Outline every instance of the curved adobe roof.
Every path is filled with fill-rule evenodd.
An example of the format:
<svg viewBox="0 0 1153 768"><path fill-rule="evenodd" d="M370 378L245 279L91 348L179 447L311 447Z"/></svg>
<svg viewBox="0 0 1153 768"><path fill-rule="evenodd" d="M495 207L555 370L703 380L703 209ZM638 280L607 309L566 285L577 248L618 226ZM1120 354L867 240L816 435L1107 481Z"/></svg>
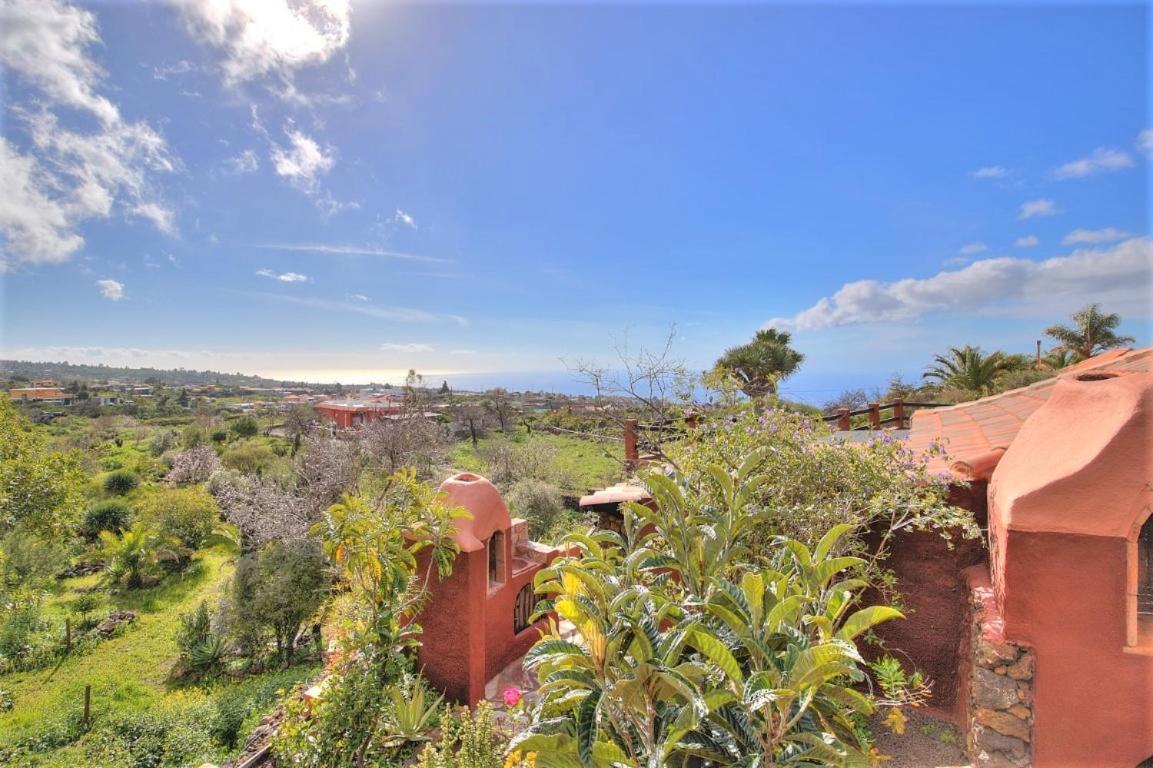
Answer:
<svg viewBox="0 0 1153 768"><path fill-rule="evenodd" d="M979 476L987 478L998 459L997 454L1011 445L1029 417L1047 402L1059 381L1087 374L1103 374L1127 375L1153 372L1153 347L1137 350L1123 349L1106 352L1060 371L1056 377L1019 389L949 407L914 411L907 445L919 453L925 451L936 439L944 440L949 458L933 458L928 468L933 472L949 471L960 480L969 480Z"/></svg>
<svg viewBox="0 0 1153 768"><path fill-rule="evenodd" d="M1000 531L1037 531L1127 538L1153 475L1153 443L1149 440L1153 424L1153 373L1086 380L1067 376L1056 383L1047 402L1029 418L994 471L990 485L990 523Z"/></svg>
<svg viewBox="0 0 1153 768"><path fill-rule="evenodd" d="M471 473L459 473L445 480L440 487L450 505L463 507L471 513L473 519L463 519L456 521L457 533L453 536L464 552L474 552L483 548L494 531L508 530L511 526L511 518L499 491L489 480Z"/></svg>

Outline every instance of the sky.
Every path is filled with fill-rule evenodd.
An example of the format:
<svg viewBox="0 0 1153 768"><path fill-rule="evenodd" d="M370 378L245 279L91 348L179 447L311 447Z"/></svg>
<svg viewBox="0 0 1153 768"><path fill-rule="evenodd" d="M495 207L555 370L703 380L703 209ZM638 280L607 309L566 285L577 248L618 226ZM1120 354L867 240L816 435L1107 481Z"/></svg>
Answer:
<svg viewBox="0 0 1153 768"><path fill-rule="evenodd" d="M455 382L566 389L580 360L612 368L617 348L655 348L675 328L674 354L697 370L768 325L788 330L807 361L782 392L818 404L847 388L882 385L894 372L915 380L934 354L963 343L1030 354L1045 328L1092 301L1123 316L1122 332L1153 344L1153 242L1149 238L1150 18L1145 5L981 4L432 3L260 0L94 3L0 0L0 321L0 357L214 370L350 383L399 379L408 368Z"/></svg>

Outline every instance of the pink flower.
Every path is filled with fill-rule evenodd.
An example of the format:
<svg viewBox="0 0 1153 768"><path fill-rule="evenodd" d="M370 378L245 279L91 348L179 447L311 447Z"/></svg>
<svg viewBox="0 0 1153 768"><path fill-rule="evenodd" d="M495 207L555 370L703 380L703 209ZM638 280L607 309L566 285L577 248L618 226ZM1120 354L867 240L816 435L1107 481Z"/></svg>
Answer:
<svg viewBox="0 0 1153 768"><path fill-rule="evenodd" d="M511 708L516 706L521 701L522 693L518 688L513 687L505 690L503 694L503 699L506 706Z"/></svg>

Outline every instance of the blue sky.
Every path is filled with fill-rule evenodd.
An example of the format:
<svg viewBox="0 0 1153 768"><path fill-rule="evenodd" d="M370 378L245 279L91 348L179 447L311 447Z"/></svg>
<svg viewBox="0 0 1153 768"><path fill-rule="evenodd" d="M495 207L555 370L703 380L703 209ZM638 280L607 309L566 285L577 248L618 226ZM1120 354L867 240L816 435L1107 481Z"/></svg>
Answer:
<svg viewBox="0 0 1153 768"><path fill-rule="evenodd" d="M677 354L698 369L769 322L791 329L808 362L785 391L818 403L845 387L880 384L894 371L914 378L935 352L963 342L1028 353L1042 329L1092 300L1125 315L1124 331L1150 344L1149 108L1148 11L1141 5L1090 6L1053 4L897 5L412 4L233 0L78 5L0 1L0 64L4 69L0 234L4 357L215 369L317 379L378 380L411 366L439 377L561 387L571 382L562 359L611 361L614 344L657 345L675 323Z"/></svg>

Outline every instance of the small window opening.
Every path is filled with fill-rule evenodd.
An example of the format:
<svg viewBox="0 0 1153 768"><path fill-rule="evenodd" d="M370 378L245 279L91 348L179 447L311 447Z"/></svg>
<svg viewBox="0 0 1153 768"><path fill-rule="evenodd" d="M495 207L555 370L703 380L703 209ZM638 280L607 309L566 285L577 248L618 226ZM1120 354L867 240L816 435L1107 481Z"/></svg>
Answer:
<svg viewBox="0 0 1153 768"><path fill-rule="evenodd" d="M1153 515L1144 522L1138 536L1137 547L1137 613L1139 618L1153 617Z"/></svg>
<svg viewBox="0 0 1153 768"><path fill-rule="evenodd" d="M490 587L496 586L504 582L504 567L505 563L504 548L504 533L496 530L488 541L488 563L489 583Z"/></svg>

